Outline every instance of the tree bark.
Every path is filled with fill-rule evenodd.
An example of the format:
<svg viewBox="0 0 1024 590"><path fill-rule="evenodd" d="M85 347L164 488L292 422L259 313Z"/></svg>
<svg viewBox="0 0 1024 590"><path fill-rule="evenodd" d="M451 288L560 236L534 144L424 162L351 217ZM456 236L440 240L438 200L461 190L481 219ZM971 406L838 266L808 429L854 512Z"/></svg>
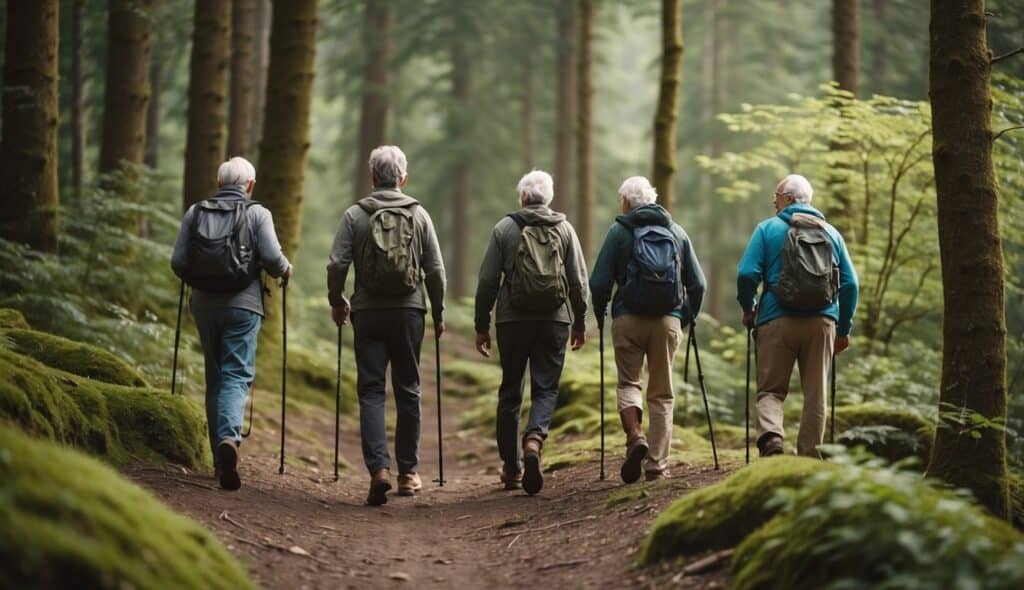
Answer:
<svg viewBox="0 0 1024 590"><path fill-rule="evenodd" d="M231 51L230 96L227 152L228 156L240 156L249 158L253 150L252 137L254 59L254 42L256 22L255 5L256 0L233 0L231 30Z"/></svg>
<svg viewBox="0 0 1024 590"><path fill-rule="evenodd" d="M889 65L889 40L887 34L879 34L871 44L870 50L871 56L871 76L874 92L878 93L891 92L891 87L889 77L890 70ZM874 27L881 27L887 20L887 0L872 0L873 23Z"/></svg>
<svg viewBox="0 0 1024 590"><path fill-rule="evenodd" d="M723 111L724 87L722 78L724 41L724 11L727 0L709 0L707 7L707 56L705 65L708 69L707 102L706 115L708 127L711 131L708 149L711 158L718 158L722 151L721 133L714 133L713 122L716 116ZM708 314L719 320L723 319L722 272L724 265L711 263L708 270ZM729 221L720 210L712 206L709 212L710 229L708 233L709 253L717 253L724 234L723 223ZM718 187L717 178L710 173L708 178L709 190L707 195L712 203L716 200L715 194Z"/></svg>
<svg viewBox="0 0 1024 590"><path fill-rule="evenodd" d="M557 58L556 136L554 182L554 198L551 207L570 216L572 212L572 177L574 166L573 162L577 100L576 59L577 27L576 2L567 1L558 3L557 14L558 37Z"/></svg>
<svg viewBox="0 0 1024 590"><path fill-rule="evenodd" d="M594 93L592 72L594 27L594 0L579 0L579 19L578 103L577 151L578 174L578 208L577 227L582 250L585 256L589 256L593 246L593 216L594 184L592 136L593 128L592 117Z"/></svg>
<svg viewBox="0 0 1024 590"><path fill-rule="evenodd" d="M3 70L4 91L2 102L3 123L0 150L0 191L3 201L0 211L0 237L27 245L38 250L55 252L58 246L59 208L58 179L58 66L59 0L38 0L33 2L6 2L6 42Z"/></svg>
<svg viewBox="0 0 1024 590"><path fill-rule="evenodd" d="M162 56L158 50L152 52L152 58L150 68L150 98L147 106L146 125L146 135L144 151L144 162L146 166L155 170L159 164L159 135L161 108L161 92L163 84L163 65Z"/></svg>
<svg viewBox="0 0 1024 590"><path fill-rule="evenodd" d="M676 149L676 130L678 99L682 76L682 61L684 48L682 30L681 0L662 0L662 55L659 93L654 124L653 184L659 194L659 203L671 213L674 205L674 175L677 167L675 155Z"/></svg>
<svg viewBox="0 0 1024 590"><path fill-rule="evenodd" d="M72 6L72 33L71 94L70 122L71 130L71 168L73 197L80 200L83 194L84 174L85 123L84 118L85 101L84 96L84 79L82 59L84 32L84 0L75 0Z"/></svg>
<svg viewBox="0 0 1024 590"><path fill-rule="evenodd" d="M858 93L859 73L860 0L833 0L832 11L833 49L832 61L833 69L833 76L839 87L850 92L856 97Z"/></svg>
<svg viewBox="0 0 1024 590"><path fill-rule="evenodd" d="M371 192L372 180L368 164L369 153L375 148L385 143L387 134L387 118L389 107L388 91L389 81L389 63L392 46L390 37L391 23L391 12L388 3L377 0L366 0L364 9L363 46L368 52L361 99L360 125L357 143L357 155L355 167L353 195L355 199L363 198Z"/></svg>
<svg viewBox="0 0 1024 590"><path fill-rule="evenodd" d="M993 136L991 128L990 53L986 37L986 18L983 0L931 0L929 92L933 115L933 161L935 170L940 258L943 278L943 356L939 411L969 417L976 414L994 422L1005 421L1007 408L1003 254L998 219L998 198L992 158ZM978 500L998 517L1008 517L1008 498L1005 431L990 427L981 428L978 439L955 423L940 419L927 474L973 491Z"/></svg>
<svg viewBox="0 0 1024 590"><path fill-rule="evenodd" d="M272 17L272 9L270 0L256 0L256 25L254 39L254 63L253 96L251 132L251 149L255 154L260 143L262 135L262 128L265 112L265 103L267 72L269 61L269 48L270 28Z"/></svg>
<svg viewBox="0 0 1024 590"><path fill-rule="evenodd" d="M225 157L226 149L227 84L230 59L231 0L196 0L193 40L190 67L188 118L183 187L183 205L186 210L193 203L211 197L217 189L216 170Z"/></svg>
<svg viewBox="0 0 1024 590"><path fill-rule="evenodd" d="M254 197L270 209L273 215L278 236L284 251L294 263L299 243L303 196L304 173L309 145L309 127L318 23L317 0L293 0L274 3L266 97L266 111L258 161L266 163L258 169L256 189Z"/></svg>
<svg viewBox="0 0 1024 590"><path fill-rule="evenodd" d="M451 112L449 124L452 142L464 156L456 159L453 172L454 190L452 205L453 227L453 247L452 292L455 297L461 297L468 294L469 284L469 246L467 229L469 217L469 195L471 186L469 149L471 117L470 61L464 33L451 36L451 71L452 97L456 106ZM465 32L469 27L463 23L460 8L456 7L455 22L455 31Z"/></svg>
<svg viewBox="0 0 1024 590"><path fill-rule="evenodd" d="M535 147L534 124L535 111L534 92L533 60L531 48L523 52L521 63L521 83L523 93L521 107L522 149L522 170L524 174L535 167Z"/></svg>

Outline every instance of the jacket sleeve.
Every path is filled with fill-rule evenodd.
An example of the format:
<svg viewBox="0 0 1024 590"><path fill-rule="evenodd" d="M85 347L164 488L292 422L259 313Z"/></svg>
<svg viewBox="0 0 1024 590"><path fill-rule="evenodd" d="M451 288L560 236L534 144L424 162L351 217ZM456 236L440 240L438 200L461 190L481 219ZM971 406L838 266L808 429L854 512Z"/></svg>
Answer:
<svg viewBox="0 0 1024 590"><path fill-rule="evenodd" d="M682 258L682 273L683 285L686 291L687 311L691 322L695 321L700 312L707 287L706 279L697 257L691 240L683 232L684 240L684 252Z"/></svg>
<svg viewBox="0 0 1024 590"><path fill-rule="evenodd" d="M859 297L859 280L842 236L838 235L838 258L840 270L839 311L839 321L837 327L837 336L848 336L852 329L852 325Z"/></svg>
<svg viewBox="0 0 1024 590"><path fill-rule="evenodd" d="M188 250L188 240L190 228L194 214L194 205L187 210L182 219L174 245L171 258L171 267L174 273L180 278L182 278L187 264Z"/></svg>
<svg viewBox="0 0 1024 590"><path fill-rule="evenodd" d="M417 207L424 220L424 229L421 233L421 268L424 274L424 281L431 306L432 315L435 322L443 319L445 293L446 293L446 277L442 254L434 226L428 212L423 207Z"/></svg>
<svg viewBox="0 0 1024 590"><path fill-rule="evenodd" d="M585 331L587 303L589 293L587 271L586 264L578 237L572 225L566 222L567 237L564 257L569 290L569 300L572 312L573 320L572 331L581 332Z"/></svg>
<svg viewBox="0 0 1024 590"><path fill-rule="evenodd" d="M341 220L333 242L329 256L329 262L327 266L327 279L329 304L333 307L343 307L346 302L344 295L345 286L348 271L352 263L353 255L353 220L350 212L346 211Z"/></svg>
<svg viewBox="0 0 1024 590"><path fill-rule="evenodd" d="M504 265L504 257L499 236L499 223L493 229L478 275L478 283L475 298L475 308L474 319L475 329L478 334L483 334L489 332L491 323L491 312L494 306L500 288Z"/></svg>
<svg viewBox="0 0 1024 590"><path fill-rule="evenodd" d="M274 278L279 278L286 272L290 265L289 261L284 255L276 233L271 213L268 209L261 207L255 207L255 228L256 244L261 266Z"/></svg>
<svg viewBox="0 0 1024 590"><path fill-rule="evenodd" d="M737 300L744 312L752 312L756 304L756 295L758 287L764 279L764 258L765 246L763 229L759 226L754 232L738 265L737 278Z"/></svg>
<svg viewBox="0 0 1024 590"><path fill-rule="evenodd" d="M597 258L590 279L590 290L594 311L600 324L602 324L616 279L615 259L617 254L616 241L617 224L613 224L608 231Z"/></svg>

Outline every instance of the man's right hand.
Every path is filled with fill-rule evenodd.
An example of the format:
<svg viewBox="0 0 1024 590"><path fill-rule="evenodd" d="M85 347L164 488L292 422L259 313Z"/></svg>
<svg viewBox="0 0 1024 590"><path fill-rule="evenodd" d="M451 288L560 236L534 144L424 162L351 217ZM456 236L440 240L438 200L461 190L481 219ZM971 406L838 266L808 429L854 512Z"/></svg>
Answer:
<svg viewBox="0 0 1024 590"><path fill-rule="evenodd" d="M280 277L280 285L282 286L287 285L293 273L293 265L289 264L288 268L284 271Z"/></svg>
<svg viewBox="0 0 1024 590"><path fill-rule="evenodd" d="M489 358L491 353L491 338L489 332L476 334L476 349L485 357Z"/></svg>
<svg viewBox="0 0 1024 590"><path fill-rule="evenodd" d="M742 322L745 327L749 329L753 329L756 317L756 309L755 309L748 312L744 312L742 318Z"/></svg>
<svg viewBox="0 0 1024 590"><path fill-rule="evenodd" d="M836 336L834 343L834 354L837 355L849 348L849 336Z"/></svg>
<svg viewBox="0 0 1024 590"><path fill-rule="evenodd" d="M351 306L347 302L340 306L331 307L331 317L335 324L340 327L348 323L348 319L351 311Z"/></svg>

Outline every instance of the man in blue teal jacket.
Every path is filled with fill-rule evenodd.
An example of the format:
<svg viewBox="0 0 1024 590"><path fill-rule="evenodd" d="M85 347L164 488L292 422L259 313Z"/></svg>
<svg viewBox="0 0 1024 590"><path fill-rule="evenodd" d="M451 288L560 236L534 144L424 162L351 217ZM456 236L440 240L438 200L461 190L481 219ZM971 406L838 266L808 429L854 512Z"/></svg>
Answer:
<svg viewBox="0 0 1024 590"><path fill-rule="evenodd" d="M817 448L824 440L828 376L833 356L847 349L859 292L857 276L842 236L811 203L813 190L807 179L798 175L789 175L779 183L773 196L777 215L761 222L755 230L738 267L738 301L743 311L743 322L746 327L756 329L757 365L757 445L762 457L783 453L783 403L787 395L794 362L799 363L804 402L797 441L797 451L800 455L817 456ZM835 301L817 310L797 311L784 307L772 289L777 286L783 267L783 250L791 225L817 226L824 229L831 243L834 264L839 268L838 296ZM766 286L759 300L757 290L762 283Z"/></svg>

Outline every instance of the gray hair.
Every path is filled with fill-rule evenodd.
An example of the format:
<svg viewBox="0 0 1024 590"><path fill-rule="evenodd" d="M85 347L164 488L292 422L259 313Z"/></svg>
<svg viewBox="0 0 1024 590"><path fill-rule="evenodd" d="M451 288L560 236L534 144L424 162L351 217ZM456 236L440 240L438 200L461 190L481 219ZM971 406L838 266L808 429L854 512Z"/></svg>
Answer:
<svg viewBox="0 0 1024 590"><path fill-rule="evenodd" d="M522 177L517 186L517 191L520 197L520 201L523 206L535 204L545 205L549 205L553 199L553 180L550 174L544 171L538 170L533 170Z"/></svg>
<svg viewBox="0 0 1024 590"><path fill-rule="evenodd" d="M630 209L635 209L642 206L655 203L657 199L657 192L646 177L640 176L633 176L625 180L620 187L618 191L620 199L620 203L627 203Z"/></svg>
<svg viewBox="0 0 1024 590"><path fill-rule="evenodd" d="M233 157L221 164L218 169L217 176L217 181L219 186L228 186L233 185L246 186L250 182L255 180L256 172L253 164L244 158L240 157Z"/></svg>
<svg viewBox="0 0 1024 590"><path fill-rule="evenodd" d="M803 176L795 174L787 175L777 186L776 192L780 194L791 196L795 203L801 203L808 204L812 201L813 195L813 190L809 181Z"/></svg>
<svg viewBox="0 0 1024 590"><path fill-rule="evenodd" d="M385 145L374 148L369 157L369 166L371 171L376 179L376 185L383 187L395 187L407 177L407 160L405 154L398 146L390 145Z"/></svg>

